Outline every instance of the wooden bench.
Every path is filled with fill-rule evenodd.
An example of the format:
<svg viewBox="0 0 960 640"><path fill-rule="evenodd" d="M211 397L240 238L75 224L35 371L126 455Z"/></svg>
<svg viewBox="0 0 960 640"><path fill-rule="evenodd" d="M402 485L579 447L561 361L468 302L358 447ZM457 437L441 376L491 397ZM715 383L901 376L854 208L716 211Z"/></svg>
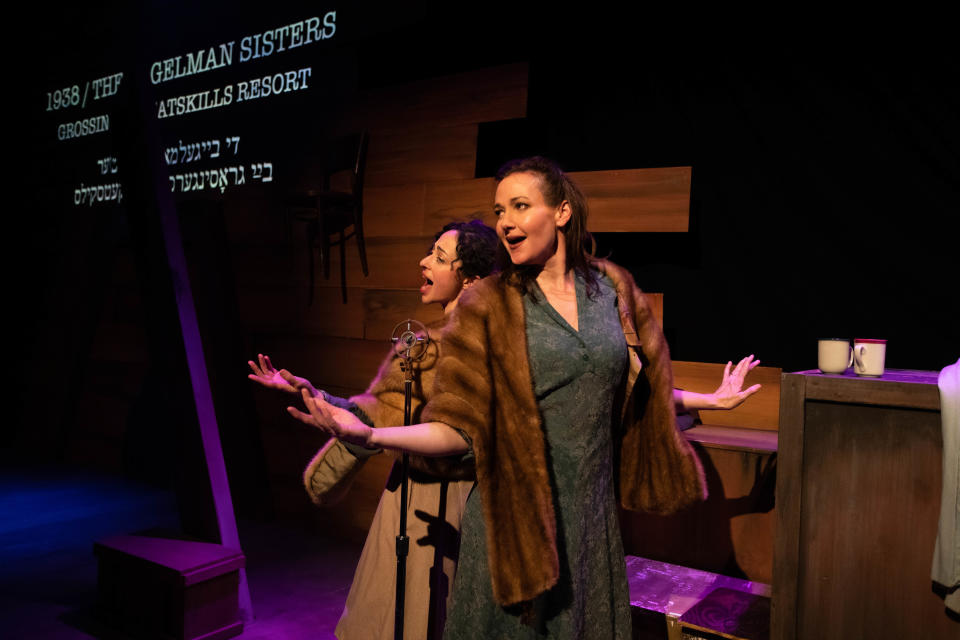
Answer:
<svg viewBox="0 0 960 640"><path fill-rule="evenodd" d="M621 525L629 566L644 567L629 574L638 637L701 638L727 637L760 638L769 633L769 585L772 581L775 522L774 496L779 417L780 368L758 367L747 376L746 385L761 383L762 389L734 411L700 411L700 423L683 434L693 444L703 465L710 495L705 502L668 517L621 511ZM713 392L722 378L724 364L673 361L675 387L702 393ZM711 619L705 611L740 610L748 617L734 634L724 631L724 625L739 624L739 614L730 613L726 618ZM744 582L754 585L765 599L760 602L736 595ZM701 591L665 594L669 585L701 585ZM663 615L670 635L663 636ZM714 586L734 590L714 592ZM646 620L636 607L646 609ZM671 605L661 605L658 598ZM689 613L686 624L681 620Z"/></svg>
<svg viewBox="0 0 960 640"><path fill-rule="evenodd" d="M683 432L697 451L703 465L710 495L706 501L668 518L623 511L621 520L626 553L766 583L772 582L773 551L775 520L774 498L779 403L780 369L760 366L748 375L746 384L762 383L762 389L737 409L730 411L704 411L699 414L703 424ZM695 392L712 392L721 380L724 365L674 361L674 385Z"/></svg>

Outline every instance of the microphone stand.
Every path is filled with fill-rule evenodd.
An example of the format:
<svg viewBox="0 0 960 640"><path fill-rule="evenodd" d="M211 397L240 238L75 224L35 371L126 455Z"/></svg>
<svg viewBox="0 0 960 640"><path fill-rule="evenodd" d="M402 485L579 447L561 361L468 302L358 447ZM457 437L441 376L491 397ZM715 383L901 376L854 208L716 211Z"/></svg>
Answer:
<svg viewBox="0 0 960 640"><path fill-rule="evenodd" d="M412 419L412 389L414 373L413 363L421 359L426 351L429 339L424 324L409 319L400 323L394 328L392 340L395 351L402 360L401 369L404 373L404 426L410 426ZM396 576L395 627L395 640L403 640L405 588L406 560L409 548L409 538L407 534L407 499L409 479L409 454L403 451L401 459L400 510L399 532L396 538L397 571Z"/></svg>

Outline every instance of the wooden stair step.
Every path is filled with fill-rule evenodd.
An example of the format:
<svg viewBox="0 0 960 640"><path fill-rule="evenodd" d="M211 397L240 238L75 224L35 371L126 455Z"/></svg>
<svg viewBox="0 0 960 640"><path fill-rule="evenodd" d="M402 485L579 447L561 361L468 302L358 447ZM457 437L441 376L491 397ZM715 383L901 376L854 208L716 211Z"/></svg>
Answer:
<svg viewBox="0 0 960 640"><path fill-rule="evenodd" d="M210 543L133 535L118 535L94 542L94 552L98 560L98 583L97 606L99 617L111 629L137 637L161 637L182 640L224 640L241 634L243 630L238 601L239 572L246 564L241 550Z"/></svg>

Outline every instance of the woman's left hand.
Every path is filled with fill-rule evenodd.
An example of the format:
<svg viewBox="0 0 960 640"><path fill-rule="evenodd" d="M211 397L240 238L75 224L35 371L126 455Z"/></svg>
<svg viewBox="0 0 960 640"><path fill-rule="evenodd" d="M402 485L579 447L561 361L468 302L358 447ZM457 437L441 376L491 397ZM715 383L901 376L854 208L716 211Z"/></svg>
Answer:
<svg viewBox="0 0 960 640"><path fill-rule="evenodd" d="M761 362L751 355L740 360L732 369L732 362L728 362L725 368L721 384L712 395L717 409L734 409L761 388L761 384L756 384L744 390L743 386L746 375Z"/></svg>
<svg viewBox="0 0 960 640"><path fill-rule="evenodd" d="M365 424L351 412L332 405L327 402L320 396L312 396L307 389L301 389L301 397L309 413L303 412L296 408L291 406L286 409L291 416L307 425L315 427L343 441L366 447L369 446L374 429Z"/></svg>
<svg viewBox="0 0 960 640"><path fill-rule="evenodd" d="M254 373L248 374L249 379L260 384L265 387L292 393L298 393L300 389L307 389L313 397L320 394L308 379L294 375L285 369L277 370L273 365L268 355L258 354L258 361L249 360L248 365Z"/></svg>

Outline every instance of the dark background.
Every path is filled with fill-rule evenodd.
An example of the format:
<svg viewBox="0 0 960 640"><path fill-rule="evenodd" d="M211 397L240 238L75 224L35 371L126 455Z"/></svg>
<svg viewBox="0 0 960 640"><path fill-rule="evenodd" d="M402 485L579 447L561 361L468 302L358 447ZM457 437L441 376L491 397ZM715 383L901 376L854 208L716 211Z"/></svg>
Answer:
<svg viewBox="0 0 960 640"><path fill-rule="evenodd" d="M665 329L675 360L720 362L754 352L765 364L789 370L814 368L817 338L888 338L887 367L938 370L960 357L957 300L956 218L960 209L960 104L955 51L930 39L908 47L899 39L859 42L841 29L768 29L765 36L686 16L624 15L599 3L567 12L420 1L406 5L273 3L249 9L233 4L197 7L181 3L65 9L38 17L20 101L25 126L10 127L19 148L27 149L23 179L30 201L7 215L7 268L13 319L14 431L4 447L14 454L56 459L82 405L91 342L104 317L103 299L120 247L134 247L136 280L143 299L137 315L148 339L151 368L142 389L131 391L133 410L161 430L166 419L191 410L175 308L149 191L151 164L136 154L157 134L166 143L226 118L245 140L278 161L295 158L356 91L518 61L530 62L528 113L526 119L486 124L480 128L476 177L490 176L504 160L534 153L550 156L570 171L690 165L693 169L689 234L601 234L600 250L631 269L642 288L665 294ZM338 32L330 47L312 45L286 59L240 65L230 75L234 80L298 66L301 59L314 66L312 83L326 86L296 101L265 100L157 125L152 114L138 113L137 85L151 62L336 8ZM57 117L43 112L47 90L120 69L126 74L114 121L123 128L110 136L59 143L51 137ZM68 200L76 183L89 180L96 158L112 153L120 157L127 204L76 209ZM230 296L206 303L200 329L230 322ZM204 335L227 351L244 351L243 337L221 335ZM185 230L186 244L200 242L209 229ZM55 426L34 437L38 415ZM240 375L211 368L211 378ZM200 74L197 87L218 86ZM240 414L245 400L231 399Z"/></svg>

